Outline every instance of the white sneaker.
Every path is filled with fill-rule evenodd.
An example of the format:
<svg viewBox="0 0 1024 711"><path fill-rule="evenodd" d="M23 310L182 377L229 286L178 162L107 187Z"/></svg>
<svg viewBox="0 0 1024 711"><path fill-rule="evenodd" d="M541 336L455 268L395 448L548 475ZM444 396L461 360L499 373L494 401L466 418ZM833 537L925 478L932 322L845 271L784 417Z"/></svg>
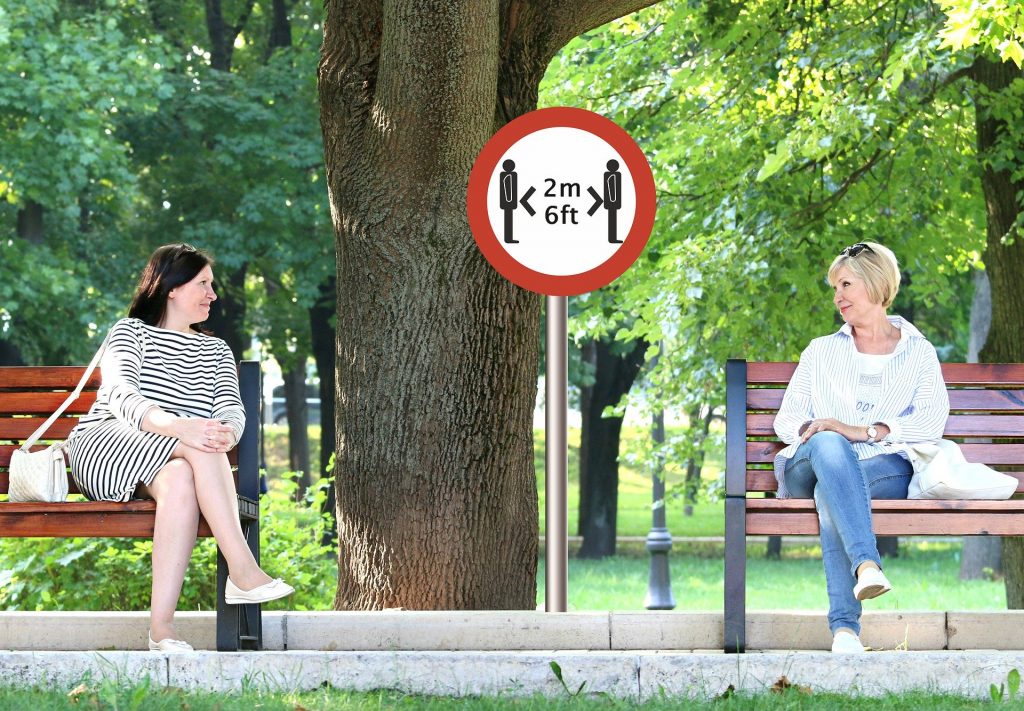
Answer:
<svg viewBox="0 0 1024 711"><path fill-rule="evenodd" d="M845 628L840 628L834 636L831 651L837 654L853 654L864 653L865 649L858 636L851 631Z"/></svg>
<svg viewBox="0 0 1024 711"><path fill-rule="evenodd" d="M873 567L867 567L859 575L853 591L856 599L861 601L877 597L891 590L892 586L881 570Z"/></svg>

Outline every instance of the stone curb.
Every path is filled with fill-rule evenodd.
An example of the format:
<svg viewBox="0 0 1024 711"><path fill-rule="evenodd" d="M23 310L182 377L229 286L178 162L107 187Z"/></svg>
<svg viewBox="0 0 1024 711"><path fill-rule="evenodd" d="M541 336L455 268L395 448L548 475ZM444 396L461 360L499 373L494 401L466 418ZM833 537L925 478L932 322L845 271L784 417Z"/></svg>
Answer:
<svg viewBox="0 0 1024 711"><path fill-rule="evenodd" d="M621 699L642 700L663 696L705 699L719 697L729 689L748 694L764 693L781 679L815 693L828 692L871 696L918 691L987 698L990 684L1004 683L1010 670L1024 668L1024 652L880 652L850 657L821 652L784 652L731 655L710 653L525 651L521 652L273 652L227 653L198 652L170 655L146 652L0 652L0 679L13 686L69 689L83 681L93 683L108 679L127 686L147 678L152 685L216 691L251 689L290 691L314 690L327 683L335 688L356 691L387 689L412 694L455 696L495 695L560 697L583 686L584 694L607 694ZM559 664L566 688L556 679L550 663Z"/></svg>
<svg viewBox="0 0 1024 711"><path fill-rule="evenodd" d="M264 648L269 651L525 651L541 649L597 651L722 649L722 614L710 612L588 612L548 613L532 611L436 611L304 612L267 612L263 614ZM874 650L1024 650L1024 611L992 612L865 612L861 639ZM38 651L146 650L147 646L148 612L0 612L0 649ZM829 650L831 641L823 611L755 611L747 614L747 650ZM215 650L215 618L213 613L178 612L178 633L198 649Z"/></svg>

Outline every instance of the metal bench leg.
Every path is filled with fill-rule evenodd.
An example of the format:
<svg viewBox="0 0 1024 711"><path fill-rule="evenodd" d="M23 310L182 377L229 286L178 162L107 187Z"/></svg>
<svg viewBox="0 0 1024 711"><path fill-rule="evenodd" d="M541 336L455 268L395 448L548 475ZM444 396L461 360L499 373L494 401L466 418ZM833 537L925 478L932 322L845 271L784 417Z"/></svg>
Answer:
<svg viewBox="0 0 1024 711"><path fill-rule="evenodd" d="M241 649L262 650L262 628L261 605L257 604L237 605L228 605L223 601L228 573L226 560L218 548L217 557L217 615L216 634L218 651L237 651ZM246 540L258 563L259 559L259 521L243 521L242 526Z"/></svg>
<svg viewBox="0 0 1024 711"><path fill-rule="evenodd" d="M240 633L237 606L227 605L224 600L226 582L228 575L228 567L226 561L218 546L217 555L217 600L216 647L218 651L237 651L239 647L239 639Z"/></svg>
<svg viewBox="0 0 1024 711"><path fill-rule="evenodd" d="M745 523L746 501L745 497L727 497L725 504L725 549L724 572L724 652L729 653L741 653L745 651L745 585L746 563L746 536Z"/></svg>

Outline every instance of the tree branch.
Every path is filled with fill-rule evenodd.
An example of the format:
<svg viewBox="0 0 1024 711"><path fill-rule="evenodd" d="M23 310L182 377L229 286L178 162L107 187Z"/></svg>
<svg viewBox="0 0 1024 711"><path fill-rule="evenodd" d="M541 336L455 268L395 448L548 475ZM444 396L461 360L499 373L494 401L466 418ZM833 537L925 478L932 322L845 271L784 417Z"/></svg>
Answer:
<svg viewBox="0 0 1024 711"><path fill-rule="evenodd" d="M547 9L546 13L550 18L551 33L544 40L543 55L548 61L570 41L581 34L619 18L656 4L659 0L590 0L584 3L577 0L550 0L546 3Z"/></svg>

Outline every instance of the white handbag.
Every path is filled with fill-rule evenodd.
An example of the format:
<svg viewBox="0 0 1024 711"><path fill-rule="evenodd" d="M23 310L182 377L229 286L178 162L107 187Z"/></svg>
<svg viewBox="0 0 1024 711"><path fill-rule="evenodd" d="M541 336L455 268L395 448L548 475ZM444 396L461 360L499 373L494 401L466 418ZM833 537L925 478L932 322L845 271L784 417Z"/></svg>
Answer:
<svg viewBox="0 0 1024 711"><path fill-rule="evenodd" d="M32 453L30 449L72 402L77 399L100 359L106 344L106 339L93 358L76 388L63 403L12 455L9 468L8 499L12 502L60 502L66 500L68 493L68 483L63 449L65 442L58 443Z"/></svg>
<svg viewBox="0 0 1024 711"><path fill-rule="evenodd" d="M947 440L940 440L936 442L918 443L907 445L915 472L909 485L908 499L941 499L1000 500L1010 498L1017 489L1018 479L992 469L984 464L967 462L957 443Z"/></svg>

